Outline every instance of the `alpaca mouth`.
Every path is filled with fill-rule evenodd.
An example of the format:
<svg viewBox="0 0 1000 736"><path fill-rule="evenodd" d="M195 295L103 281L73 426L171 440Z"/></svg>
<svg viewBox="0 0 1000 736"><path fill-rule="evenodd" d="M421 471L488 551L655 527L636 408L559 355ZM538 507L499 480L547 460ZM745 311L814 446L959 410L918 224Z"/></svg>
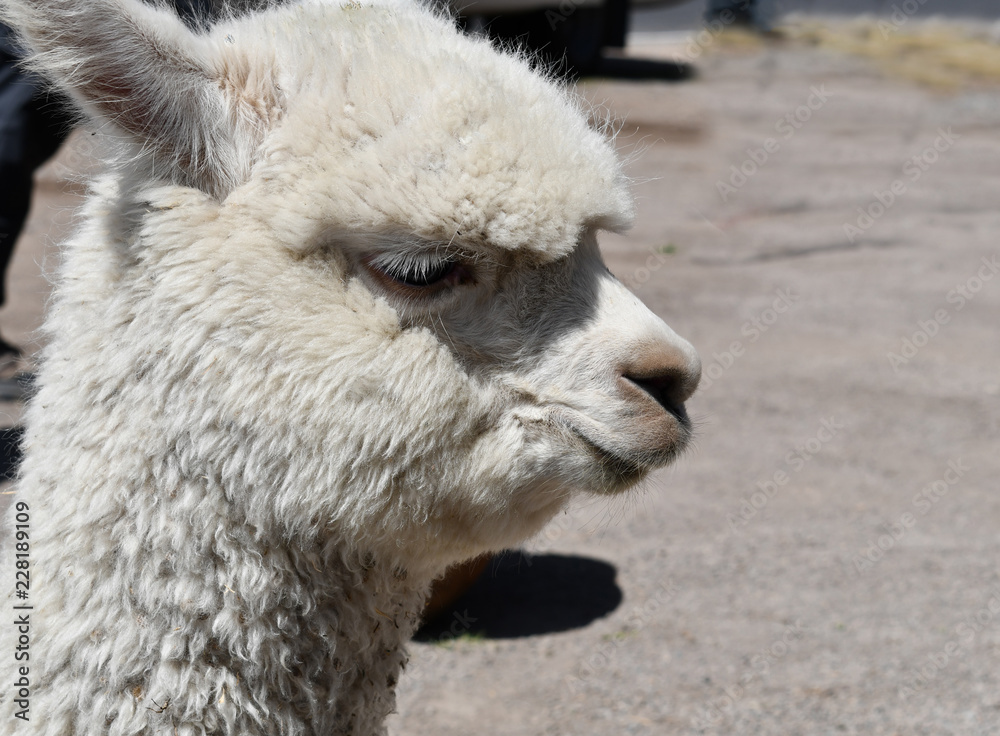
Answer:
<svg viewBox="0 0 1000 736"><path fill-rule="evenodd" d="M686 444L692 433L692 423L686 409L685 404L674 405L664 405L665 411L678 422L682 431L683 438L682 443Z"/></svg>
<svg viewBox="0 0 1000 736"><path fill-rule="evenodd" d="M646 415L644 422L627 422L628 431L623 431L568 407L562 407L555 417L556 422L577 439L596 462L606 479L616 479L630 485L652 470L668 465L677 458L688 445L693 435L691 421L682 403L668 407L658 406L654 416Z"/></svg>
<svg viewBox="0 0 1000 736"><path fill-rule="evenodd" d="M641 462L638 458L613 450L594 440L576 427L571 427L573 432L584 444L602 467L608 470L615 476L628 483L636 481L653 468L649 465Z"/></svg>
<svg viewBox="0 0 1000 736"><path fill-rule="evenodd" d="M578 438L601 469L603 476L611 491L615 492L627 489L640 481L651 471L667 465L676 459L686 447L691 437L690 422L686 415L675 416L680 429L676 439L667 446L651 449L636 450L612 444L605 438L599 439L578 426L569 424L568 429Z"/></svg>

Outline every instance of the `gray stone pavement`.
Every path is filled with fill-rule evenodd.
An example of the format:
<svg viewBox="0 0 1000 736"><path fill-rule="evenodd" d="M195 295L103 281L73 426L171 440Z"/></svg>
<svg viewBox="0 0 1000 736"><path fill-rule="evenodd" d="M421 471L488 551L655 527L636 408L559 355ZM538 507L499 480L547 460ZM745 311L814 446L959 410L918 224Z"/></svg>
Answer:
<svg viewBox="0 0 1000 736"><path fill-rule="evenodd" d="M699 60L700 78L684 85L587 82L583 92L623 121L618 141L632 161L640 214L632 233L602 238L609 266L702 353L707 380L689 406L700 427L696 448L629 497L580 502L524 548L532 555L494 568L441 628L414 645L390 731L395 736L609 736L621 734L917 735L1000 733L1000 338L1000 241L1000 86L980 83L941 93L885 75L867 61L790 43L733 50L721 43ZM47 171L28 235L17 252L11 304L0 315L0 329L22 343L31 339L47 292L38 264L49 270L56 251L46 243L66 232L76 194L62 192L62 174L83 160L69 152Z"/></svg>

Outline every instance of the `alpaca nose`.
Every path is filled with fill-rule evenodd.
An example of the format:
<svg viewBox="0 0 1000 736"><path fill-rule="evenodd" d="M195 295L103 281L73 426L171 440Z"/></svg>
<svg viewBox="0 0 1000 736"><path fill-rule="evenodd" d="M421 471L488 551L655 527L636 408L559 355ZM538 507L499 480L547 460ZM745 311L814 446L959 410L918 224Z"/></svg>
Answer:
<svg viewBox="0 0 1000 736"><path fill-rule="evenodd" d="M683 344L664 346L637 354L619 368L619 379L643 391L665 410L682 422L688 421L684 404L696 390L701 374L700 361L692 346L684 341L679 341Z"/></svg>

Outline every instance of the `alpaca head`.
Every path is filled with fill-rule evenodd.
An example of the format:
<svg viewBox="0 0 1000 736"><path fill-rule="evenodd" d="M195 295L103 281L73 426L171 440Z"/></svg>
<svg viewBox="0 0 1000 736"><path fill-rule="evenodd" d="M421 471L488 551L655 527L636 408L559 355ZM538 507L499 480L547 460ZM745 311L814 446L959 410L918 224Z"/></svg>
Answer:
<svg viewBox="0 0 1000 736"><path fill-rule="evenodd" d="M596 231L627 227L632 211L626 184L610 142L592 127L569 93L516 58L458 33L449 21L403 1L303 3L221 22L205 34L193 33L168 12L133 0L0 0L4 15L22 31L38 68L62 85L99 124L114 148L115 174L100 184L91 214L92 264L102 275L77 274L101 309L106 392L111 401L144 416L143 436L159 438L148 453L180 456L177 474L211 478L256 529L279 529L283 537L336 535L366 549L430 568L515 542L538 529L576 490L607 495L626 489L679 454L691 434L683 405L699 381L695 352L609 274L597 253Z"/></svg>

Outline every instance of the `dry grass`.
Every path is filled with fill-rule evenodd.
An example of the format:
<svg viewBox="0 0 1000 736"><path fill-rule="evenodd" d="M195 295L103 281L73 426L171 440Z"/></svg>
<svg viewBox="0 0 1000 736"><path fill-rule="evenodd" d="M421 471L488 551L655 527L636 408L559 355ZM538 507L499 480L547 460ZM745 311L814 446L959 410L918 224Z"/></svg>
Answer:
<svg viewBox="0 0 1000 736"><path fill-rule="evenodd" d="M791 23L785 31L787 37L825 48L870 58L888 73L941 89L951 90L972 83L1000 83L1000 44L972 27L928 21L911 21L898 27L887 21L870 18L851 23L835 23L806 20Z"/></svg>
<svg viewBox="0 0 1000 736"><path fill-rule="evenodd" d="M705 47L708 52L714 47L720 50L733 51L756 51L765 45L766 37L756 32L738 27L731 27L714 36L713 41Z"/></svg>

